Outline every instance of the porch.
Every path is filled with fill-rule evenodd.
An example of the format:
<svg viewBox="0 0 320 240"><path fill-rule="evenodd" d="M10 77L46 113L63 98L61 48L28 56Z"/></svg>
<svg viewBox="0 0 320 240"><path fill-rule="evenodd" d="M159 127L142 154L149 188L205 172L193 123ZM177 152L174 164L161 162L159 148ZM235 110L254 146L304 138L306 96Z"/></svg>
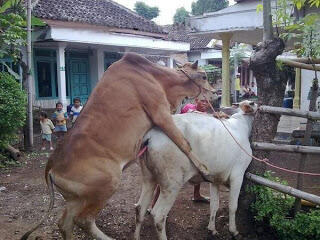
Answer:
<svg viewBox="0 0 320 240"><path fill-rule="evenodd" d="M173 66L173 58L170 56L172 51L164 50L155 50L143 48L138 48L134 49L126 47L112 46L106 46L94 44L63 42L39 42L34 44L33 52L34 58L34 106L40 107L46 109L55 108L55 103L59 101L63 103L64 107L71 103L76 96L81 99L82 104L85 104L90 94L105 71L111 64L117 61L127 52L136 52L143 55L151 61L162 65Z"/></svg>

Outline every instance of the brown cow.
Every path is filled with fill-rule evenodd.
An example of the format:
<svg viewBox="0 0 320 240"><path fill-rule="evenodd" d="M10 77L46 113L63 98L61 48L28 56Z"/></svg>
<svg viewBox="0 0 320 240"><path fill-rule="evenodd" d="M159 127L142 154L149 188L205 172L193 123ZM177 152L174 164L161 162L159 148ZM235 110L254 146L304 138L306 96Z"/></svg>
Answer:
<svg viewBox="0 0 320 240"><path fill-rule="evenodd" d="M58 146L51 156L46 167L45 175L51 198L48 215L53 206L53 184L66 200L66 208L62 217L59 222L59 227L64 239L71 240L73 235L73 225L77 224L83 228L96 239L105 240L109 238L95 226L95 218L100 211L119 186L122 171L125 165L135 159L140 148L142 139L146 132L154 125L160 127L194 163L198 165L197 158L192 155L189 144L175 125L170 113L186 96L193 97L197 96L203 88L209 89L206 73L198 68L197 63L187 63L178 70L159 66L136 54L128 53L119 61L110 66L97 85L77 120L73 129L67 133L63 143ZM38 226L21 237L25 240ZM204 167L201 172L206 174Z"/></svg>

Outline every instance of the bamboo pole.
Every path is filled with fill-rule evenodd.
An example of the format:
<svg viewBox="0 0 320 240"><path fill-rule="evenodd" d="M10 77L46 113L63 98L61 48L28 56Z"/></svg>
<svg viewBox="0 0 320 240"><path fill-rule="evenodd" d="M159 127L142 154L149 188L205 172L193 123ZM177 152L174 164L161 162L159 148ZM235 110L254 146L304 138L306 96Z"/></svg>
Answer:
<svg viewBox="0 0 320 240"><path fill-rule="evenodd" d="M259 142L253 142L251 145L253 149L257 150L285 152L303 153L308 154L319 154L320 156L320 147L305 146L293 145L279 145L271 143Z"/></svg>
<svg viewBox="0 0 320 240"><path fill-rule="evenodd" d="M311 119L314 120L320 120L320 114L316 112L310 111L305 111L301 110L284 108L278 107L264 106L264 105L259 107L259 111L276 114L283 115L293 116Z"/></svg>
<svg viewBox="0 0 320 240"><path fill-rule="evenodd" d="M280 58L276 60L280 61L286 65L293 67L298 68L309 70L315 71L313 70L320 71L320 66L313 66L313 65L300 62L297 62L292 60Z"/></svg>
<svg viewBox="0 0 320 240"><path fill-rule="evenodd" d="M266 186L273 189L278 191L289 195L295 197L306 200L310 202L315 204L320 205L320 197L316 195L312 194L296 189L292 187L283 185L269 180L251 173L247 173L246 172L245 177L250 180L261 185Z"/></svg>
<svg viewBox="0 0 320 240"><path fill-rule="evenodd" d="M284 58L280 56L278 56L276 60L282 61L283 60L288 60L300 63L311 64L320 64L320 59L312 59L312 63L310 60L311 59L305 58Z"/></svg>

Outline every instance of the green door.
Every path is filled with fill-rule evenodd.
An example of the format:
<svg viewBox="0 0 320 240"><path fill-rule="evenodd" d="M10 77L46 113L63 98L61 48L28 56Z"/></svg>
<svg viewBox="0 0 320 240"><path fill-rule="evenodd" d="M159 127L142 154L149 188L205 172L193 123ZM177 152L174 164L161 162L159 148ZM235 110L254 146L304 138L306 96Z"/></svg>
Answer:
<svg viewBox="0 0 320 240"><path fill-rule="evenodd" d="M90 87L89 72L88 65L89 67L88 60L86 59L75 59L77 60L72 59L71 61L70 59L70 70L69 74L70 78L71 102L75 97L79 97L83 105L84 104L85 104L88 99L90 92Z"/></svg>

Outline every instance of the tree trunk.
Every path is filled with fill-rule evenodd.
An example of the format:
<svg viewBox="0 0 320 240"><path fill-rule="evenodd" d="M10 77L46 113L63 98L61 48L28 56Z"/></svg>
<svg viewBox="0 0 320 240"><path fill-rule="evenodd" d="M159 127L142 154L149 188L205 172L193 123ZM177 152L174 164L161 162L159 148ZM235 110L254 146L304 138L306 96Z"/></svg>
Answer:
<svg viewBox="0 0 320 240"><path fill-rule="evenodd" d="M249 67L253 72L257 82L258 92L258 105L282 106L282 103L287 81L286 72L284 71L279 71L276 65L276 57L282 53L284 49L284 43L281 39L277 38L272 40L268 40L259 45L251 59ZM252 134L252 141L257 142L271 142L275 135L280 117L281 116L267 113L257 112L253 125ZM245 180L243 186L243 190L239 198L238 219L237 223L243 223L242 225L238 224L240 232L247 234L252 233L253 227L253 216L248 208L255 199L255 195L247 193L245 190L251 183ZM253 160L248 169L252 173L257 174L261 174L265 172L267 166L257 161ZM270 152L266 151L254 151L253 155L261 159L268 158Z"/></svg>

